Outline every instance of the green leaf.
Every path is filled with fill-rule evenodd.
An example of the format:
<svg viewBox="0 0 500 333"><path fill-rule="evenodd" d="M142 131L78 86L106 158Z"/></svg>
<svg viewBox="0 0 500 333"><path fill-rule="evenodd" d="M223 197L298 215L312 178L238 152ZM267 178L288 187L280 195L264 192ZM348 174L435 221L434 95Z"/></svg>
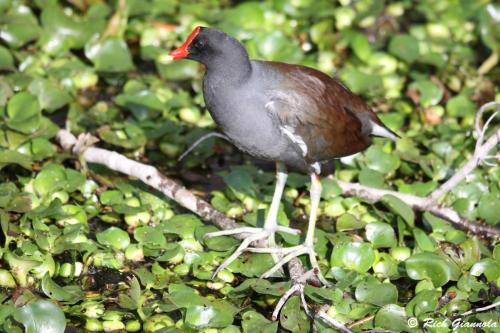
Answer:
<svg viewBox="0 0 500 333"><path fill-rule="evenodd" d="M400 199L392 195L384 195L381 201L383 203L394 213L402 217L409 227L414 227L415 214L411 208L404 202Z"/></svg>
<svg viewBox="0 0 500 333"><path fill-rule="evenodd" d="M16 164L26 169L27 170L31 171L32 167L32 163L33 163L30 157L24 154L22 154L18 152L10 150L5 150L7 151L0 151L0 170L7 165L12 164Z"/></svg>
<svg viewBox="0 0 500 333"><path fill-rule="evenodd" d="M28 304L16 309L14 313L14 318L19 322L23 324L27 333L64 333L66 326L65 317L63 312L59 307L48 301L42 300Z"/></svg>
<svg viewBox="0 0 500 333"><path fill-rule="evenodd" d="M165 233L177 234L182 238L194 238L195 228L203 226L203 224L195 215L189 214L179 214L167 221L162 222L160 226L162 231Z"/></svg>
<svg viewBox="0 0 500 333"><path fill-rule="evenodd" d="M122 229L115 227L111 227L96 234L97 241L102 245L109 246L115 249L120 250L124 250L129 246L130 242L130 238L127 232Z"/></svg>
<svg viewBox="0 0 500 333"><path fill-rule="evenodd" d="M259 313L255 311L251 310L244 313L242 317L242 327L244 333L276 333L278 326L278 322L273 322L267 319Z"/></svg>
<svg viewBox="0 0 500 333"><path fill-rule="evenodd" d="M365 34L361 33L356 33L352 39L351 43L351 47L352 47L355 54L362 60L366 62L368 61L372 53L372 51L370 43L368 40L368 38Z"/></svg>
<svg viewBox="0 0 500 333"><path fill-rule="evenodd" d="M415 280L429 279L435 287L440 287L447 283L452 277L452 269L444 258L436 254L426 252L413 255L405 261L406 270L409 277Z"/></svg>
<svg viewBox="0 0 500 333"><path fill-rule="evenodd" d="M381 146L377 145L373 145L368 149L366 150L365 155L367 159L367 166L371 169L379 172L383 174L387 174L397 170L400 165L400 157L396 154L389 154L385 152Z"/></svg>
<svg viewBox="0 0 500 333"><path fill-rule="evenodd" d="M386 188L384 177L382 173L378 171L373 170L369 168L362 168L358 176L359 180L359 182L363 185L376 188L382 188L380 189Z"/></svg>
<svg viewBox="0 0 500 333"><path fill-rule="evenodd" d="M389 52L401 59L407 63L411 63L418 59L419 55L419 44L418 40L414 37L410 35L406 34L398 34L391 38L389 45Z"/></svg>
<svg viewBox="0 0 500 333"><path fill-rule="evenodd" d="M69 94L53 81L46 79L37 78L29 85L29 90L33 95L38 96L38 99L41 109L51 112L61 108L66 105L71 101L71 97Z"/></svg>
<svg viewBox="0 0 500 333"><path fill-rule="evenodd" d="M343 244L337 245L333 249L331 260L331 266L338 266L353 270L360 273L363 273L369 270L372 266L375 260L375 253L370 244L367 243L352 242Z"/></svg>
<svg viewBox="0 0 500 333"><path fill-rule="evenodd" d="M21 4L14 6L5 14L0 12L2 19L2 27L0 37L2 39L12 48L19 48L29 42L37 39L40 29L36 18L29 7Z"/></svg>
<svg viewBox="0 0 500 333"><path fill-rule="evenodd" d="M462 94L453 97L449 99L446 105L446 110L449 116L454 117L462 117L474 114L476 107L475 103L471 101L470 97Z"/></svg>
<svg viewBox="0 0 500 333"><path fill-rule="evenodd" d="M25 92L20 92L13 96L9 101L7 107L7 124L10 128L26 134L34 133L40 125L41 117L40 106L36 97L29 93Z"/></svg>
<svg viewBox="0 0 500 333"><path fill-rule="evenodd" d="M375 317L375 326L378 327L398 332L409 332L408 321L404 308L395 304L388 304L378 311Z"/></svg>
<svg viewBox="0 0 500 333"><path fill-rule="evenodd" d="M483 274L485 275L488 281L494 281L500 278L500 264L496 261L490 258L485 258L478 262L473 265L470 270L470 274L474 276L479 276Z"/></svg>
<svg viewBox="0 0 500 333"><path fill-rule="evenodd" d="M106 72L124 72L132 70L134 66L130 52L126 43L124 40L118 37L110 37L100 41L97 35L85 46L85 56L92 61L96 70Z"/></svg>
<svg viewBox="0 0 500 333"><path fill-rule="evenodd" d="M336 224L336 228L338 231L342 231L360 229L364 227L365 223L362 221L354 217L353 215L347 213L342 215L337 219Z"/></svg>
<svg viewBox="0 0 500 333"><path fill-rule="evenodd" d="M139 242L148 247L152 249L164 249L167 245L167 241L164 235L163 236L163 231L161 227L155 227L145 226L143 227L139 227L134 230L134 238Z"/></svg>
<svg viewBox="0 0 500 333"><path fill-rule="evenodd" d="M428 236L424 231L418 228L414 228L416 229L413 229L413 234L416 242L418 246L422 251L427 252L432 252L436 249L436 245L433 239Z"/></svg>
<svg viewBox="0 0 500 333"><path fill-rule="evenodd" d="M479 217L483 218L487 223L492 225L496 225L500 223L500 215L498 212L498 207L500 207L500 199L499 195L495 195L491 193L486 193L482 195L477 208Z"/></svg>
<svg viewBox="0 0 500 333"><path fill-rule="evenodd" d="M396 245L396 239L394 229L390 225L386 223L377 222L373 222L366 225L365 230L366 228L366 235L367 239L371 242L374 248L392 247Z"/></svg>
<svg viewBox="0 0 500 333"><path fill-rule="evenodd" d="M358 301L373 304L378 306L382 306L387 304L396 303L398 298L398 291L396 286L390 283L381 283L376 280L370 280L367 282L363 282L359 284L356 288L355 292L355 296Z"/></svg>
<svg viewBox="0 0 500 333"><path fill-rule="evenodd" d="M288 300L283 307L280 313L280 323L283 328L289 330L293 332L309 332L310 322L309 324L308 316L302 311L299 296L291 296Z"/></svg>
<svg viewBox="0 0 500 333"><path fill-rule="evenodd" d="M50 298L57 301L65 302L69 304L74 304L84 299L84 293L79 286L73 285L72 287L71 285L62 287L60 286L51 279L48 273L43 277L41 286L44 293Z"/></svg>
<svg viewBox="0 0 500 333"><path fill-rule="evenodd" d="M443 92L440 87L430 80L419 80L421 81L416 81L409 85L409 89L416 89L419 94L419 100L420 104L424 107L428 107L436 105L440 102L443 96Z"/></svg>
<svg viewBox="0 0 500 333"><path fill-rule="evenodd" d="M437 290L422 290L414 297L409 301L406 307L408 315L413 316L419 316L426 313L434 313L438 305L439 300L441 296L441 292Z"/></svg>
<svg viewBox="0 0 500 333"><path fill-rule="evenodd" d="M0 46L0 69L8 69L13 67L14 65L14 61L12 56L9 50L2 46Z"/></svg>

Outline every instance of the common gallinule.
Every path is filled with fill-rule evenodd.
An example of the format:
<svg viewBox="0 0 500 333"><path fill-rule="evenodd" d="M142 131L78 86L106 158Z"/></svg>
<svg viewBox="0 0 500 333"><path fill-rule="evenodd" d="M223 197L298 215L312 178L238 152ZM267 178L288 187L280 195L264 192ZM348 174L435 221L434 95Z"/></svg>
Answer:
<svg viewBox="0 0 500 333"><path fill-rule="evenodd" d="M196 27L183 44L169 54L174 59L186 58L201 62L206 68L203 85L205 103L211 115L229 141L241 150L259 158L276 161L277 171L277 182L271 205L263 228L247 227L210 233L206 237L212 237L244 233L248 235L234 253L219 266L213 275L225 268L244 251L271 253L277 264L263 274L264 279L270 276L293 258L305 254L309 256L312 267L319 271L314 248L314 231L321 191L321 185L319 177L322 162L332 159L354 154L367 148L372 142L372 136L380 136L395 140L398 136L386 127L360 97L355 95L338 81L319 71L303 66L270 61L250 60L244 46L235 39L223 32L212 28ZM275 232L296 234L300 231L278 225L277 218L279 205L287 178L287 165L308 172L311 178L311 209L306 237L303 244L287 248L277 248L275 240ZM251 247L253 242L268 239L268 248ZM320 272L319 277L322 283L329 284Z"/></svg>

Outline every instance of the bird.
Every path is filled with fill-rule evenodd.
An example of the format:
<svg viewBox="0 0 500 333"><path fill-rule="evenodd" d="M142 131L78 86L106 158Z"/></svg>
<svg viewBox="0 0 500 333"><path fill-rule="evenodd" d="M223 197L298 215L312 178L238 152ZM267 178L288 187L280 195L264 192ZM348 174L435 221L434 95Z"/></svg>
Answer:
<svg viewBox="0 0 500 333"><path fill-rule="evenodd" d="M276 184L271 204L262 227L245 227L208 233L205 237L213 237L242 234L247 235L239 246L215 271L213 277L246 251L272 254L275 264L260 277L269 278L289 261L298 256L308 255L310 263L323 285L330 285L320 270L314 248L314 234L322 189L320 180L321 166L324 162L358 153L371 145L373 136L383 137L395 141L400 137L387 127L382 122L360 96L354 94L338 80L310 67L273 61L251 60L244 46L238 40L215 28L197 26L181 46L170 52L168 56L171 60L188 59L204 64L203 93L206 107L225 138L242 151L258 158L276 162ZM301 231L279 225L277 219L280 202L287 180L288 168L294 168L309 174L311 181L310 193L311 205L307 230L302 244L283 248L276 245L275 233L280 232L297 235ZM264 248L252 246L258 240L268 244Z"/></svg>

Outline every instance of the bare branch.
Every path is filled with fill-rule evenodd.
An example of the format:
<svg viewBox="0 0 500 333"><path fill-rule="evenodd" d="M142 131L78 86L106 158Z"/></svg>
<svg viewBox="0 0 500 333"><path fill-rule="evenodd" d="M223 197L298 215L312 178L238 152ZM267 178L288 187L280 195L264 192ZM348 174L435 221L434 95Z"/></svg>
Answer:
<svg viewBox="0 0 500 333"><path fill-rule="evenodd" d="M342 195L358 197L371 202L376 202L381 200L384 195L392 195L397 197L403 201L416 211L427 211L448 221L458 228L476 234L481 234L488 237L496 239L500 238L500 229L491 225L475 223L462 217L454 210L450 208L442 207L427 198L412 195L389 190L377 189L365 186L358 183L349 183L338 180L337 182L342 190Z"/></svg>
<svg viewBox="0 0 500 333"><path fill-rule="evenodd" d="M73 148L73 153L81 153L86 162L104 165L111 169L119 172L139 179L146 184L160 191L168 197L189 210L193 212L222 229L233 229L241 226L224 214L213 208L210 204L194 195L194 194L183 186L163 175L154 167L137 162L115 152L99 148L91 147L80 147L77 143L77 139L69 132L65 130L61 130L58 134L58 138L62 147L69 149L73 147L81 149L76 151ZM240 235L242 240L245 235Z"/></svg>

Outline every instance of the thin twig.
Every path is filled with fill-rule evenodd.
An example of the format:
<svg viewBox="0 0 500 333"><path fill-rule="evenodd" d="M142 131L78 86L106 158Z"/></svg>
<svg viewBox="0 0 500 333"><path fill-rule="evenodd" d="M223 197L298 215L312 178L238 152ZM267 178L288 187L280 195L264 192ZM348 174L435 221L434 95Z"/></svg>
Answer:
<svg viewBox="0 0 500 333"><path fill-rule="evenodd" d="M352 323L347 326L348 328L352 328L357 326L362 325L368 322L369 322L375 318L375 315L370 315L370 316L363 318Z"/></svg>
<svg viewBox="0 0 500 333"><path fill-rule="evenodd" d="M483 312L500 306L500 301L497 302L492 304L484 307L472 309L461 314L460 317L465 317L479 312Z"/></svg>

